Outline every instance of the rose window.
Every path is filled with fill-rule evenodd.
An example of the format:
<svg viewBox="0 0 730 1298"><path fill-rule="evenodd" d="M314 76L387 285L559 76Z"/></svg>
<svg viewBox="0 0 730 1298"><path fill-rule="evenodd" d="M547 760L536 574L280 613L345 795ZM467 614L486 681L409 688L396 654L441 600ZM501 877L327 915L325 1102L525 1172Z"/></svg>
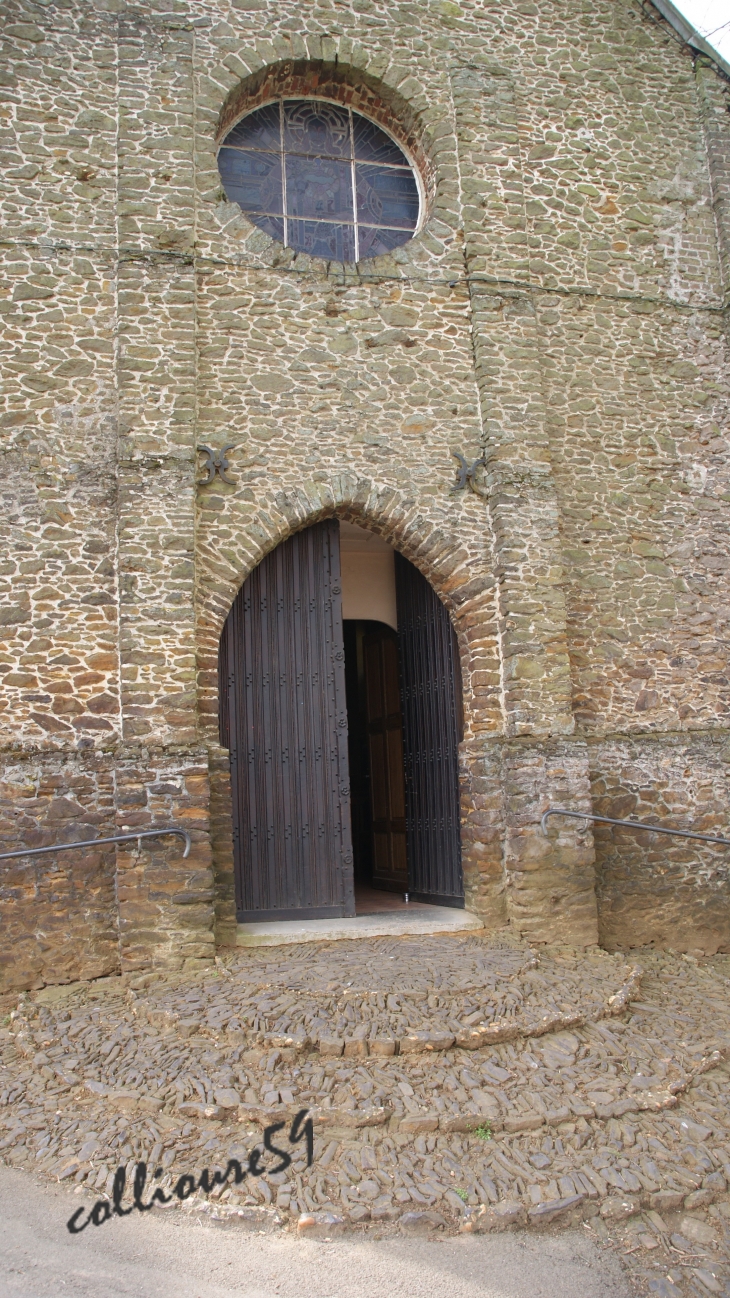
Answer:
<svg viewBox="0 0 730 1298"><path fill-rule="evenodd" d="M251 221L285 246L318 257L351 263L388 252L410 240L418 227L421 205L416 173L398 144L382 128L350 108L325 100L284 98L250 112L228 132L219 151L218 166L228 200L236 202Z"/></svg>

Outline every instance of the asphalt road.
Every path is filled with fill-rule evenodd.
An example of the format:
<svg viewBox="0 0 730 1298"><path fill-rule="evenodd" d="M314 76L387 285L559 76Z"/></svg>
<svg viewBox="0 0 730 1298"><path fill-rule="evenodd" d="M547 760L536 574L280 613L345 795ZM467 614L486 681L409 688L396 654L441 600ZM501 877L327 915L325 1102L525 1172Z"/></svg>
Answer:
<svg viewBox="0 0 730 1298"><path fill-rule="evenodd" d="M297 1238L288 1233L265 1234L215 1226L179 1212L154 1210L144 1217L137 1213L71 1237L65 1223L84 1200L61 1187L44 1186L22 1171L0 1166L0 1298L57 1298L60 1294L83 1298L300 1298L361 1298L384 1295L388 1298L632 1298L634 1292L616 1256L597 1248L587 1230L564 1232L451 1238L442 1242L398 1237L378 1240L351 1236L328 1242Z"/></svg>

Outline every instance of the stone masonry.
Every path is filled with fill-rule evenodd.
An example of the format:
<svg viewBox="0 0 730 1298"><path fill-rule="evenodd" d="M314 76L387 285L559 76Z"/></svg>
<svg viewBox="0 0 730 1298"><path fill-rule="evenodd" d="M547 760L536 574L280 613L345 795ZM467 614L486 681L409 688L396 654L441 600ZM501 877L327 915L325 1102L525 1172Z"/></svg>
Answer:
<svg viewBox="0 0 730 1298"><path fill-rule="evenodd" d="M131 1212L141 1163L147 1176L142 1208L185 1212L229 1228L331 1238L346 1231L443 1236L576 1225L620 1249L629 1273L621 1292L688 1298L730 1294L730 1047L729 956L703 958L645 950L630 955L528 944L509 935L471 935L351 941L344 963L340 942L225 953L205 970L156 970L2 996L0 1003L0 1161L69 1189L66 1220L104 1226L118 1211ZM302 1109L312 1122L311 1162L304 1143L287 1140ZM288 1168L262 1146L265 1128L292 1160Z"/></svg>
<svg viewBox="0 0 730 1298"><path fill-rule="evenodd" d="M158 0L6 0L2 36L3 384L0 581L0 839L5 850L176 823L193 834L189 858L171 838L133 851L72 853L8 862L1 879L3 985L18 989L158 966L193 967L233 939L230 788L217 728L217 642L233 598L253 566L291 532L334 513L378 532L422 569L449 610L461 645L466 725L461 760L465 900L491 930L506 925L533 943L673 946L712 954L730 947L728 860L722 849L553 821L546 839L539 818L550 804L726 834L728 772L728 291L730 287L730 97L723 71L685 47L651 4L632 0L434 0L424 5L382 0ZM242 113L276 94L317 95L352 106L390 129L421 174L427 212L419 233L393 253L351 267L309 258L276 244L224 198L216 161L216 144ZM232 484L199 485L201 443L230 451ZM485 460L472 490L453 495L455 452Z"/></svg>

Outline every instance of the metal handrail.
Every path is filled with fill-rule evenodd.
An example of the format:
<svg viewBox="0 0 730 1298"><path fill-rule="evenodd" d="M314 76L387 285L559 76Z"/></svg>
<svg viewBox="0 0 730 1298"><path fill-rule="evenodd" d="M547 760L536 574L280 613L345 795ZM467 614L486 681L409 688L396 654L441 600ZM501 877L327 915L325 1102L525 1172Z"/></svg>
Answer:
<svg viewBox="0 0 730 1298"><path fill-rule="evenodd" d="M643 822L610 818L605 816L582 812L577 812L561 809L549 808L541 818L541 829L547 837L547 821L550 816L557 815L588 821L594 821L632 828L662 834L694 839L730 847L730 840L688 831L667 828Z"/></svg>
<svg viewBox="0 0 730 1298"><path fill-rule="evenodd" d="M140 842L143 838L157 837L165 835L175 835L184 839L185 843L183 858L188 856L191 846L191 837L187 831L179 827L167 827L144 831L127 833L104 838L100 838L69 843L61 843L49 846L37 848L28 848L12 852L0 853L0 860L50 853L133 840Z"/></svg>

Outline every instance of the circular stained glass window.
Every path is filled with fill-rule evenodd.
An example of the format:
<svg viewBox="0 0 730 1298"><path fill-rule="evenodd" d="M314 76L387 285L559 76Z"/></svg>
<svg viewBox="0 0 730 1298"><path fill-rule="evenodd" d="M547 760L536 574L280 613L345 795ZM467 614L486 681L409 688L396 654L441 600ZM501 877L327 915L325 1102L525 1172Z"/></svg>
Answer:
<svg viewBox="0 0 730 1298"><path fill-rule="evenodd" d="M318 257L350 263L388 252L410 240L417 228L420 214L420 194L414 171L401 149L383 129L353 110L325 100L285 98L250 112L227 134L219 150L218 166L228 200L236 202L251 221L287 247Z"/></svg>

